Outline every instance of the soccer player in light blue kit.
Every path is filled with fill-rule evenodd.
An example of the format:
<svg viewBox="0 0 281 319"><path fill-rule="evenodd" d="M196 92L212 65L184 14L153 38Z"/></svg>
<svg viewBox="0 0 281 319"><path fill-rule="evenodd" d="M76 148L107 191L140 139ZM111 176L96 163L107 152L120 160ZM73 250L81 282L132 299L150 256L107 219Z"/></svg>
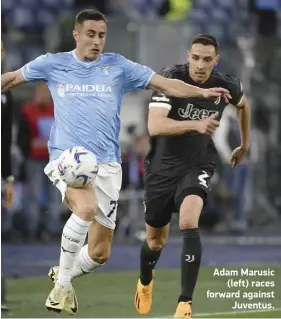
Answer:
<svg viewBox="0 0 281 319"><path fill-rule="evenodd" d="M221 88L204 89L186 84L179 80L163 78L148 67L134 63L118 54L110 53L102 54L106 41L107 20L101 13L91 10L87 10L77 13L73 35L76 42L76 49L70 52L43 55L32 61L19 70L4 74L2 78L2 92L28 81L44 80L48 84L55 106L55 120L51 130L49 142L50 162L45 169L45 173L60 191L64 202L73 212L64 227L62 235L59 267L52 267L49 274L55 285L46 301L46 308L58 312L64 310L71 315L78 312L78 302L71 283L72 279L93 271L104 264L109 259L115 225L117 204L122 180L120 147L118 141L120 126L120 111L122 96L126 92L140 88L149 88L162 92L168 96L187 97L193 96L199 98L216 99L222 96L226 99L230 98L229 92ZM99 165L99 171L94 185L89 185L83 188L75 188L67 186L60 178L56 166L58 158L63 151L74 146L83 146L96 155ZM84 244L88 232L88 245ZM184 127L185 121L177 123Z"/></svg>

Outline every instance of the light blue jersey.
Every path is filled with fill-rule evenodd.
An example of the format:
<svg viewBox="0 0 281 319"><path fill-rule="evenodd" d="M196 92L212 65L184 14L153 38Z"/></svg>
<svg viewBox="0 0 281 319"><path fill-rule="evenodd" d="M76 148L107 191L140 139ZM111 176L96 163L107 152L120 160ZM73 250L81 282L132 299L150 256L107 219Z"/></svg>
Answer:
<svg viewBox="0 0 281 319"><path fill-rule="evenodd" d="M61 53L43 55L25 65L22 69L22 74L27 81L43 80L47 83L53 99L55 108L55 120L51 129L49 144L50 156L53 160L59 152L55 150L64 150L76 146L83 146L95 154L99 163L121 162L121 154L118 141L120 128L120 110L123 93L140 88L146 88L154 73L151 69L133 62L120 55L111 53L102 54L97 61L90 62L80 61L74 51Z"/></svg>

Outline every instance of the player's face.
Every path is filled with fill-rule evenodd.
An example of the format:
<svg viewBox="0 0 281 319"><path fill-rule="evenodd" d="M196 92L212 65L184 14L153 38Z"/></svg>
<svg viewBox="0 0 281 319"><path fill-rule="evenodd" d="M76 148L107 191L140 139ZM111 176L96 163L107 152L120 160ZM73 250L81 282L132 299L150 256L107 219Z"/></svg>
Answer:
<svg viewBox="0 0 281 319"><path fill-rule="evenodd" d="M204 83L209 77L214 67L219 61L219 57L216 52L214 46L210 45L204 45L197 43L193 45L188 53L189 67L189 72L192 79L197 83Z"/></svg>
<svg viewBox="0 0 281 319"><path fill-rule="evenodd" d="M103 50L105 45L106 39L106 31L107 29L106 24L102 19L101 21L87 20L83 24L78 26L73 32L73 35L76 41L78 51L82 56L84 60L96 60L99 56Z"/></svg>

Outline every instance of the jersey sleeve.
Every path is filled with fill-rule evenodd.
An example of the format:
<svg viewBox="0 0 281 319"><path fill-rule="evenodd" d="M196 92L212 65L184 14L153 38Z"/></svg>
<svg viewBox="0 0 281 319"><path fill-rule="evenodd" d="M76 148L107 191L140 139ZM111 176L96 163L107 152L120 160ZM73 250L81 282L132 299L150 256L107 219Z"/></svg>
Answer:
<svg viewBox="0 0 281 319"><path fill-rule="evenodd" d="M149 108L156 107L163 107L169 109L170 111L172 107L172 103L171 98L160 92L154 91L152 94L151 99L149 104ZM159 73L159 75L169 78L173 78L172 68L170 67L162 69Z"/></svg>
<svg viewBox="0 0 281 319"><path fill-rule="evenodd" d="M149 108L156 107L163 107L168 109L171 110L172 106L171 102L171 98L166 96L166 95L160 92L153 92L152 95L149 105Z"/></svg>
<svg viewBox="0 0 281 319"><path fill-rule="evenodd" d="M126 92L134 90L139 88L142 89L148 88L147 87L152 78L155 73L152 69L148 67L131 61L123 57L122 58L122 65L124 69L125 76L124 81L124 87Z"/></svg>
<svg viewBox="0 0 281 319"><path fill-rule="evenodd" d="M240 80L237 78L233 76L232 76L228 78L227 89L230 91L232 98L230 101L231 104L235 106L239 107L240 102L241 102L244 95L243 86Z"/></svg>
<svg viewBox="0 0 281 319"><path fill-rule="evenodd" d="M51 65L50 60L50 56L51 55L47 54L46 55L42 55L40 56L23 66L21 70L24 78L28 81L32 81L41 80L48 81L49 73Z"/></svg>

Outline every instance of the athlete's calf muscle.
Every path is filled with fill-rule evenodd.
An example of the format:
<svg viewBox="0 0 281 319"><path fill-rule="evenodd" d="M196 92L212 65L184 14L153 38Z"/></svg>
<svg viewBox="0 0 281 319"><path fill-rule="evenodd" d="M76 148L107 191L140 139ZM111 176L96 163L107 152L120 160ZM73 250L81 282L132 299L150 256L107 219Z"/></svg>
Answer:
<svg viewBox="0 0 281 319"><path fill-rule="evenodd" d="M94 221L91 226L89 230L88 237L88 243L89 255L91 259L100 264L102 264L106 262L109 258L111 253L111 247L113 239L114 231L113 229L110 229Z"/></svg>

